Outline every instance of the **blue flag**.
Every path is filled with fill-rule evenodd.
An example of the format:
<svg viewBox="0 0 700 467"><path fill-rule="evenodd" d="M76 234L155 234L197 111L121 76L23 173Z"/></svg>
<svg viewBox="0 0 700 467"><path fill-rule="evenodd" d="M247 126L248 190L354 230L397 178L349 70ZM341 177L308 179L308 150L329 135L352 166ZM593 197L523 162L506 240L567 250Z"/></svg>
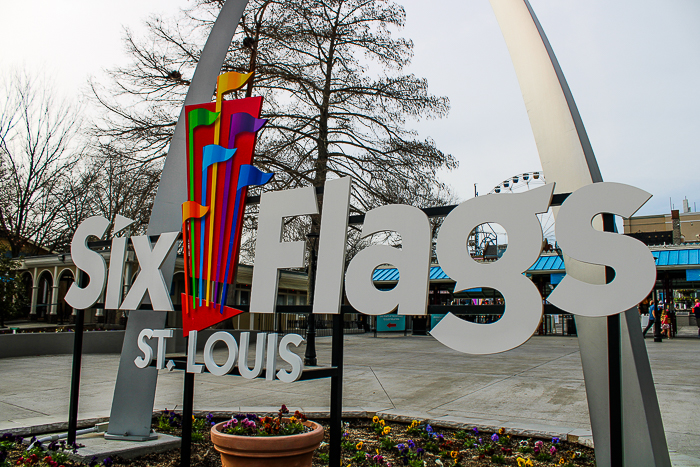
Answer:
<svg viewBox="0 0 700 467"><path fill-rule="evenodd" d="M202 168L204 172L209 166L210 166L218 162L223 162L229 160L233 156L237 149L228 149L218 145L206 145L203 149L203 163Z"/></svg>
<svg viewBox="0 0 700 467"><path fill-rule="evenodd" d="M258 186L263 185L270 181L274 174L275 173L264 173L252 165L245 164L240 166L239 178L238 180L237 191L244 187L253 186Z"/></svg>

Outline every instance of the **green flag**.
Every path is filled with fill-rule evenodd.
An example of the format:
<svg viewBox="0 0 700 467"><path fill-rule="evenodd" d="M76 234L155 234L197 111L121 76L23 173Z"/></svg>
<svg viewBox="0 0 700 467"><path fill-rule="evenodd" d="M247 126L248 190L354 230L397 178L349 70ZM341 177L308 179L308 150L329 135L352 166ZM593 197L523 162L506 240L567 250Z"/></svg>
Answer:
<svg viewBox="0 0 700 467"><path fill-rule="evenodd" d="M196 127L210 125L216 121L219 116L220 112L213 112L203 108L197 108L192 110L188 113L189 145L188 149L189 171L189 201L195 201L194 162L194 131ZM195 293L195 280L194 276L195 260L194 255L191 255L191 263L192 273L191 277L193 289L193 297ZM194 228L193 220L190 220L190 232L191 240L190 245L194 245ZM202 205L206 203L206 199L200 201Z"/></svg>
<svg viewBox="0 0 700 467"><path fill-rule="evenodd" d="M203 108L192 109L188 114L189 132L189 143L188 154L190 173L190 194L189 201L195 201L194 196L194 131L196 127L210 125L215 122L221 112L213 112ZM202 200L203 204L206 200Z"/></svg>

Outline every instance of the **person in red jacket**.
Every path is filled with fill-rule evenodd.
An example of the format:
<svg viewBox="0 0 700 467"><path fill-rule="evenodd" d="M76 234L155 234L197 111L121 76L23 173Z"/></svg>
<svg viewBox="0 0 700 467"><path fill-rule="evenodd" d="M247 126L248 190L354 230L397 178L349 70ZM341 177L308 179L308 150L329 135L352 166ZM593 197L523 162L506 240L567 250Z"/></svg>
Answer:
<svg viewBox="0 0 700 467"><path fill-rule="evenodd" d="M671 338L672 336L671 322L669 314L665 310L663 313L662 311L661 322L661 332L663 336L665 334L667 338Z"/></svg>

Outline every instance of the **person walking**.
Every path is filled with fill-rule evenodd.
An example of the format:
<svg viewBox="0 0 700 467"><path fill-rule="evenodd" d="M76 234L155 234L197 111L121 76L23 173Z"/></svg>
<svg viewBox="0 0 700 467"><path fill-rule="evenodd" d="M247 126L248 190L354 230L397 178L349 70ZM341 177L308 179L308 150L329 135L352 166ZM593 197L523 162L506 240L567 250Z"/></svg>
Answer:
<svg viewBox="0 0 700 467"><path fill-rule="evenodd" d="M693 312L695 316L696 320L696 324L698 327L698 337L700 337L700 299L696 299L696 302L693 308Z"/></svg>
<svg viewBox="0 0 700 467"><path fill-rule="evenodd" d="M672 337L672 333L671 320L668 311L663 311L661 315L661 331L662 335L666 335L666 337L670 339Z"/></svg>
<svg viewBox="0 0 700 467"><path fill-rule="evenodd" d="M642 302L639 303L637 307L640 315L647 315L650 303L651 302L649 298L645 298Z"/></svg>
<svg viewBox="0 0 700 467"><path fill-rule="evenodd" d="M672 300L668 306L666 310L669 317L670 330L668 331L672 334L668 337L675 337L677 333L677 320L675 304Z"/></svg>
<svg viewBox="0 0 700 467"><path fill-rule="evenodd" d="M653 327L655 318L655 311L656 307L655 303L652 302L648 309L649 313L649 320L647 325L643 332L643 336L645 339L647 331L652 327Z"/></svg>

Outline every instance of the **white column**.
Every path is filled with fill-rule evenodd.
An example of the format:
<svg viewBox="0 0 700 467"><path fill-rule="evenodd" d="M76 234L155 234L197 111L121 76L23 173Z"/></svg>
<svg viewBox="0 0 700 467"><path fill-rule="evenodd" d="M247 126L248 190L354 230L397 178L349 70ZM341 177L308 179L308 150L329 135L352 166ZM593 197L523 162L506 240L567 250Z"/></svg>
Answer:
<svg viewBox="0 0 700 467"><path fill-rule="evenodd" d="M30 319L36 319L37 312L36 307L37 309L38 291L38 287L37 268L34 268L33 278L33 283L31 297L30 315Z"/></svg>
<svg viewBox="0 0 700 467"><path fill-rule="evenodd" d="M59 288L58 267L56 266L53 273L53 283L51 295L51 301L49 310L50 322L53 322L57 317L57 304L58 300Z"/></svg>
<svg viewBox="0 0 700 467"><path fill-rule="evenodd" d="M34 285L32 288L31 300L30 315L30 319L32 316L35 320L36 318L37 312L38 290L38 286Z"/></svg>
<svg viewBox="0 0 700 467"><path fill-rule="evenodd" d="M78 275L79 274L78 269L77 267L73 267L73 273L74 281L78 282L77 281ZM72 312L71 315L71 319L73 323L75 322L75 318L77 315L77 309L73 308L71 308Z"/></svg>

